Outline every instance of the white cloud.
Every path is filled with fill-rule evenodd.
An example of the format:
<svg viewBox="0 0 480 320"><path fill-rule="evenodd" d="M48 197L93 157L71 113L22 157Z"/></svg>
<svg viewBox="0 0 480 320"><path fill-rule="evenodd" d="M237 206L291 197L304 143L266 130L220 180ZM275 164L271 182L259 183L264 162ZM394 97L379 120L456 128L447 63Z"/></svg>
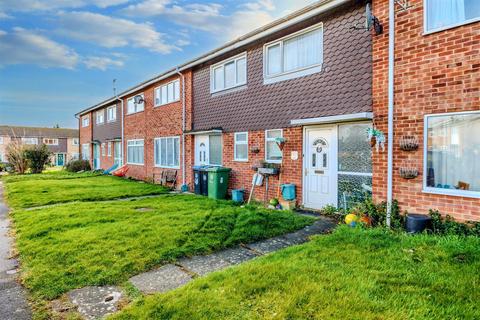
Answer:
<svg viewBox="0 0 480 320"><path fill-rule="evenodd" d="M23 12L40 11L46 11L62 9L75 8L79 8L91 5L101 8L123 4L128 2L130 0L2 0L0 3L0 11L19 11Z"/></svg>
<svg viewBox="0 0 480 320"><path fill-rule="evenodd" d="M83 62L87 68L92 69L98 69L104 71L110 67L121 67L125 64L123 60L115 60L111 58L107 57L106 57L89 56L84 59Z"/></svg>
<svg viewBox="0 0 480 320"><path fill-rule="evenodd" d="M40 34L21 28L14 28L12 33L8 33L0 30L0 65L23 64L32 64L47 68L50 67L58 67L72 69L76 66L79 60L79 56L75 51Z"/></svg>
<svg viewBox="0 0 480 320"><path fill-rule="evenodd" d="M164 39L164 35L156 31L153 25L148 23L136 23L130 20L115 18L95 13L87 12L63 12L59 14L59 23L61 28L57 30L57 33L72 39L93 43L97 45L109 48L114 48L130 46L136 48L145 48L153 52L167 54L180 48L167 43Z"/></svg>
<svg viewBox="0 0 480 320"><path fill-rule="evenodd" d="M0 20L10 19L13 17L9 15L4 12L0 11Z"/></svg>

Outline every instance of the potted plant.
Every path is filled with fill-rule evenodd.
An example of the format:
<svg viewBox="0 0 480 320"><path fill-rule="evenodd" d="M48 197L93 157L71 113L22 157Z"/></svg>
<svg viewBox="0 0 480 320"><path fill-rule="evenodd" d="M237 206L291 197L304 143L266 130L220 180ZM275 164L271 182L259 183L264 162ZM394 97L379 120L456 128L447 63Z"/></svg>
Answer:
<svg viewBox="0 0 480 320"><path fill-rule="evenodd" d="M368 128L367 130L367 134L369 141L370 139L370 144L372 148L375 146L378 153L380 146L384 152L385 148L385 137L384 133L380 130L373 128Z"/></svg>

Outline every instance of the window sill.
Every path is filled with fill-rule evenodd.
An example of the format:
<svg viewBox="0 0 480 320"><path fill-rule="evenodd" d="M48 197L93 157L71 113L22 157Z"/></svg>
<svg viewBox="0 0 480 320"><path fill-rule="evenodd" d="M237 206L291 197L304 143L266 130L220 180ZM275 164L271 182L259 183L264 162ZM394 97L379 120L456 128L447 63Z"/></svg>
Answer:
<svg viewBox="0 0 480 320"><path fill-rule="evenodd" d="M96 126L99 126L104 125L104 122L100 123L96 123Z"/></svg>
<svg viewBox="0 0 480 320"><path fill-rule="evenodd" d="M135 112L129 113L127 113L126 116L134 115L140 113L142 113L144 110Z"/></svg>
<svg viewBox="0 0 480 320"><path fill-rule="evenodd" d="M107 123L112 123L116 122L116 118L115 120L108 120Z"/></svg>
<svg viewBox="0 0 480 320"><path fill-rule="evenodd" d="M480 21L480 17L472 19L466 21L439 28L431 30L424 29L424 31L423 36L427 36L435 33L444 31L462 26Z"/></svg>
<svg viewBox="0 0 480 320"><path fill-rule="evenodd" d="M310 75L317 73L320 73L322 70L322 64L320 64L320 65L308 68L290 72L268 77L264 75L264 85L272 84L275 83L294 79Z"/></svg>
<svg viewBox="0 0 480 320"><path fill-rule="evenodd" d="M243 84L237 85L232 87L220 90L212 91L210 92L212 96L218 96L235 92L247 89L247 84L245 83Z"/></svg>
<svg viewBox="0 0 480 320"><path fill-rule="evenodd" d="M282 162L282 160L265 160L266 163L279 164L283 163Z"/></svg>
<svg viewBox="0 0 480 320"><path fill-rule="evenodd" d="M144 166L144 163L140 164L141 163L131 163L127 162L126 164L128 165L139 166Z"/></svg>
<svg viewBox="0 0 480 320"><path fill-rule="evenodd" d="M172 169L179 170L180 168L180 166L175 166L177 167L173 166L172 167L170 166L166 166L154 165L155 168L166 169Z"/></svg>
<svg viewBox="0 0 480 320"><path fill-rule="evenodd" d="M250 161L247 159L235 159L232 161L237 162L239 162L246 163Z"/></svg>
<svg viewBox="0 0 480 320"><path fill-rule="evenodd" d="M476 198L480 198L480 192L451 189L428 188L427 188L423 188L422 192L424 193L440 195L454 196L461 197Z"/></svg>
<svg viewBox="0 0 480 320"><path fill-rule="evenodd" d="M181 101L179 98L178 100L177 100L163 104L159 104L154 106L154 108L162 107L177 103Z"/></svg>

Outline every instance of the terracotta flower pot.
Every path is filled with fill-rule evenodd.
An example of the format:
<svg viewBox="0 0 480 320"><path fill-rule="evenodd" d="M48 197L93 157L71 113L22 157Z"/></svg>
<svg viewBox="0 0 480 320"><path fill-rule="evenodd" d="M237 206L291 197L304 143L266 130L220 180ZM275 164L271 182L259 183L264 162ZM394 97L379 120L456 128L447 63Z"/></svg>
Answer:
<svg viewBox="0 0 480 320"><path fill-rule="evenodd" d="M372 138L371 136L370 143L371 147L374 147L376 145L377 141L376 137L374 135Z"/></svg>

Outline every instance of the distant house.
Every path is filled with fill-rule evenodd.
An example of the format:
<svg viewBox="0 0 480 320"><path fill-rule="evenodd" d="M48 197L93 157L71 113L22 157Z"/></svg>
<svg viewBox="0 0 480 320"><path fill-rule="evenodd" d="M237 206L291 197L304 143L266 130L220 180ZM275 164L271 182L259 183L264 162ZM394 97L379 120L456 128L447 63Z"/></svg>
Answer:
<svg viewBox="0 0 480 320"><path fill-rule="evenodd" d="M26 145L38 145L45 144L53 154L52 160L51 161L53 166L64 166L71 160L79 158L79 131L76 129L52 128L34 127L9 126L0 126L0 162L6 162L6 156L7 146L14 141Z"/></svg>

